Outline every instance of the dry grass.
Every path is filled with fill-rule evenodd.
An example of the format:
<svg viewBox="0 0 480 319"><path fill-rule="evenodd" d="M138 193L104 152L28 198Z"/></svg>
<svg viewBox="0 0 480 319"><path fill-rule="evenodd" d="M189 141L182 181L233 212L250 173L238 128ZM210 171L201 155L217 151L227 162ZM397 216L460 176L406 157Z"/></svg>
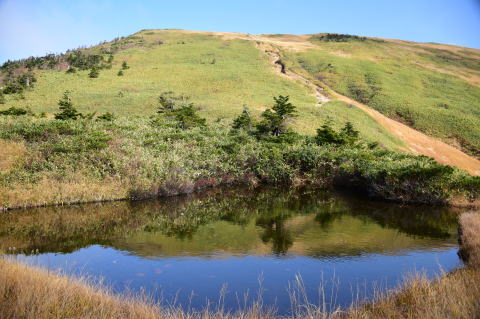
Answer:
<svg viewBox="0 0 480 319"><path fill-rule="evenodd" d="M466 213L460 216L460 238L461 246L460 253L466 264L470 266L480 268L480 213L469 212L471 213Z"/></svg>
<svg viewBox="0 0 480 319"><path fill-rule="evenodd" d="M0 203L6 208L14 208L40 206L55 204L60 205L65 205L77 203L96 202L112 200L124 199L128 197L128 187L119 181L112 178L107 178L103 180L95 180L78 173L65 177L45 176L38 183L32 184L11 184L7 186L0 186Z"/></svg>
<svg viewBox="0 0 480 319"><path fill-rule="evenodd" d="M20 166L23 159L26 153L26 148L23 142L9 141L0 139L0 173L7 173L16 166Z"/></svg>
<svg viewBox="0 0 480 319"><path fill-rule="evenodd" d="M430 281L423 276L415 276L406 282L402 288L398 289L389 295L379 295L374 302L365 306L350 310L344 318L421 318L425 319L450 318L478 318L480 315L480 286L480 270L476 269L460 269L452 273L448 274L433 282Z"/></svg>
<svg viewBox="0 0 480 319"><path fill-rule="evenodd" d="M279 318L274 311L263 308L261 301L249 308L236 313L227 313L221 308L188 313L176 307L161 307L145 297L115 295L103 288L99 288L81 279L72 279L65 276L17 263L7 259L0 259L0 317L5 319L84 318L206 318ZM432 282L423 276L415 276L405 282L404 286L386 294L379 294L373 302L343 311L337 310L328 314L325 305L318 307L303 301L301 288L292 300L294 307L293 318L356 318L467 318L477 318L480 314L480 284L480 269L467 268L458 270Z"/></svg>
<svg viewBox="0 0 480 319"><path fill-rule="evenodd" d="M107 290L97 288L84 280L78 279L73 280L65 276L24 265L5 259L0 259L0 319L37 319L64 318L87 319L119 318L126 319L140 318L144 319L163 318L273 318L273 313L262 310L259 304L252 307L247 311L233 315L225 313L221 308L214 311L209 311L186 313L174 307L161 309L158 305L152 302L147 298L141 298L129 296L122 297L114 295Z"/></svg>
<svg viewBox="0 0 480 319"><path fill-rule="evenodd" d="M45 271L35 269L6 260L0 260L0 317L7 319L12 318L89 318L159 318L158 312L146 304L113 297L108 293L99 290L79 281L73 281L63 276L59 276Z"/></svg>

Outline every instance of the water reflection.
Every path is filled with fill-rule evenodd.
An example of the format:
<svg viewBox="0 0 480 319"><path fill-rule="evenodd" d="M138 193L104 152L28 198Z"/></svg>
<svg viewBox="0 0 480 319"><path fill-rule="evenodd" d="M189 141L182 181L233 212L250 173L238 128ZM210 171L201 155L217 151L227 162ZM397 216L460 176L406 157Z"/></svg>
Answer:
<svg viewBox="0 0 480 319"><path fill-rule="evenodd" d="M117 247L142 256L157 256L183 254L214 254L218 252L236 254L256 253L281 255L295 254L325 256L394 251L411 248L431 247L440 243L454 245L456 241L456 211L447 208L409 207L361 200L316 189L282 190L275 188L243 189L220 189L205 193L146 202L121 202L70 207L53 207L9 212L0 218L1 249L7 250L12 247L27 254L32 251L68 253L93 244Z"/></svg>
<svg viewBox="0 0 480 319"><path fill-rule="evenodd" d="M231 292L225 299L227 309L235 310L238 306L237 295L258 289L258 276L264 276L264 304L277 306L281 315L289 313L289 296L286 288L298 273L303 277L307 294L312 301L319 300L318 288L324 278L339 278L338 291L334 293L339 305L348 306L352 299L352 288L362 282L365 286L363 293L368 297L373 293L371 289L374 282L381 282L385 290L397 284L404 274L414 270L423 270L431 277L438 273L440 265L446 271L458 266L457 249L456 210L444 208L410 207L362 200L313 188L289 189L267 188L218 189L198 194L154 201L95 204L67 207L53 207L10 212L0 215L0 248L15 255L18 259L74 274L102 276L115 291L122 292L126 287L134 291L142 289L156 298L164 297L168 301L175 300L184 307L203 308L206 299L217 300L221 287L227 283ZM195 300L189 299L193 290L197 294ZM332 287L324 287L327 292Z"/></svg>

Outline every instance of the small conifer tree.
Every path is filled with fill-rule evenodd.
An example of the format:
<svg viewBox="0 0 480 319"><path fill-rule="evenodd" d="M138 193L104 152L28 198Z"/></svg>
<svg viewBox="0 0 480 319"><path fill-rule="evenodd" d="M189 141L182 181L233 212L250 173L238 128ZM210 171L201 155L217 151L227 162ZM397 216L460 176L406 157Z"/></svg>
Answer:
<svg viewBox="0 0 480 319"><path fill-rule="evenodd" d="M160 105L158 109L157 113L162 114L165 116L170 117L175 119L179 128L186 129L194 127L206 126L206 119L202 118L197 114L197 110L192 103L188 103L189 97L183 94L177 96L171 91L168 92L164 92L160 95L159 100Z"/></svg>
<svg viewBox="0 0 480 319"><path fill-rule="evenodd" d="M288 132L287 123L290 118L294 117L296 112L296 108L293 104L289 102L289 96L284 96L280 95L279 97L274 97L275 104L272 109L268 109L262 113L263 120L257 124L257 130L259 134L264 135L271 135L277 137Z"/></svg>
<svg viewBox="0 0 480 319"><path fill-rule="evenodd" d="M123 61L122 66L122 70L130 69L129 68L129 66L128 66L126 61Z"/></svg>
<svg viewBox="0 0 480 319"><path fill-rule="evenodd" d="M242 114L233 120L232 127L233 130L238 130L242 129L248 131L250 131L252 127L253 121L248 108L244 107Z"/></svg>
<svg viewBox="0 0 480 319"><path fill-rule="evenodd" d="M123 76L124 75L123 70L119 70L117 74L117 76Z"/></svg>
<svg viewBox="0 0 480 319"><path fill-rule="evenodd" d="M73 104L70 97L70 93L69 91L65 91L61 100L58 101L59 108L61 112L55 114L55 119L62 120L76 120L81 117L82 117L82 114L77 111L73 106Z"/></svg>

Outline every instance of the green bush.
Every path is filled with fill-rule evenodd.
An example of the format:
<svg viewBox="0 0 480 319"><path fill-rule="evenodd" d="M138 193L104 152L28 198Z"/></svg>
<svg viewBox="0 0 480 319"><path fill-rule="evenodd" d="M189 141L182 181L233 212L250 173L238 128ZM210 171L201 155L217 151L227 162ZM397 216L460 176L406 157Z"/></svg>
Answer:
<svg viewBox="0 0 480 319"><path fill-rule="evenodd" d="M160 105L157 111L157 113L161 114L167 117L174 118L177 123L177 127L184 129L200 126L206 126L206 119L200 117L197 112L197 109L195 108L193 103L189 103L189 97L185 95L175 95L174 92L168 91L169 92L164 92L160 95L159 100Z"/></svg>
<svg viewBox="0 0 480 319"><path fill-rule="evenodd" d="M62 99L58 101L59 108L61 112L55 114L55 119L60 120L77 120L77 119L82 117L82 114L77 111L76 108L73 107L73 103L71 102L70 93L69 91L65 91L63 96Z"/></svg>
<svg viewBox="0 0 480 319"><path fill-rule="evenodd" d="M232 127L233 130L240 130L240 129L244 130L248 132L252 129L254 123L249 110L247 107L244 107L242 114L233 120Z"/></svg>
<svg viewBox="0 0 480 319"><path fill-rule="evenodd" d="M98 78L99 76L99 71L96 67L92 67L89 73L89 77L92 78Z"/></svg>
<svg viewBox="0 0 480 319"><path fill-rule="evenodd" d="M25 115L30 114L28 115L33 115L33 113L28 109L12 107L10 107L10 108L6 110L0 111L0 115L19 116Z"/></svg>
<svg viewBox="0 0 480 319"><path fill-rule="evenodd" d="M326 122L317 130L317 134L314 138L315 142L319 145L333 144L338 145L354 145L358 142L359 138L359 131L355 130L351 122L347 122L343 128L338 132L334 130L329 122Z"/></svg>
<svg viewBox="0 0 480 319"><path fill-rule="evenodd" d="M71 66L67 69L66 73L76 73L77 71L75 67Z"/></svg>
<svg viewBox="0 0 480 319"><path fill-rule="evenodd" d="M288 132L288 128L287 126L289 119L295 116L296 108L293 104L289 102L289 96L279 96L274 98L275 103L272 109L268 109L262 113L263 120L256 125L257 131L259 135L270 135L276 137L280 136Z"/></svg>
<svg viewBox="0 0 480 319"><path fill-rule="evenodd" d="M97 117L97 120L109 121L113 121L115 118L114 114L109 112L108 112L104 113L104 114Z"/></svg>

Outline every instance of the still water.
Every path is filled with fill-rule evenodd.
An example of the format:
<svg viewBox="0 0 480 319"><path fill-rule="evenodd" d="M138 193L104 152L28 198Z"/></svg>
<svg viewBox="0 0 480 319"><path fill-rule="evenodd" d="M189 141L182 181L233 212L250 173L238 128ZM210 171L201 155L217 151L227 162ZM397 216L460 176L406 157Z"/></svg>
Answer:
<svg viewBox="0 0 480 319"><path fill-rule="evenodd" d="M288 314L291 308L290 296L295 291L295 279L300 277L310 302L318 304L324 294L328 306L349 306L354 299L371 297L374 289L383 290L396 287L407 274L422 272L432 278L440 273L461 266L457 253L457 237L456 212L445 208L412 207L368 201L311 188L284 190L276 188L251 189L220 189L198 194L155 201L111 203L14 211L0 216L0 246L18 260L71 274L100 278L115 291L143 291L164 303L179 305L186 309L200 309L210 303L212 308L218 306L220 291L225 293L222 303L227 310L233 311L257 299L260 290L265 306L275 306L280 314Z"/></svg>

